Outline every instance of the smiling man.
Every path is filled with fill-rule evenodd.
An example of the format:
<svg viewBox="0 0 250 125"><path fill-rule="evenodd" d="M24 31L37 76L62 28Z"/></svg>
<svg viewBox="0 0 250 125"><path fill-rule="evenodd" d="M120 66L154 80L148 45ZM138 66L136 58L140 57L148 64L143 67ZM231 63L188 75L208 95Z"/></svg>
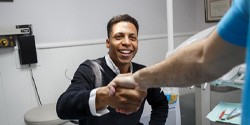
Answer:
<svg viewBox="0 0 250 125"><path fill-rule="evenodd" d="M59 97L57 104L57 114L62 119L79 119L79 124L82 125L139 125L141 116L143 111L144 105L146 98L152 109L149 125L165 125L166 119L168 115L168 102L160 88L151 88L147 90L134 89L116 88L114 95L109 95L110 91L108 85L118 74L133 73L140 69L144 68L146 66L132 62L131 62L138 50L138 34L139 26L137 20L126 14L123 15L118 15L114 17L108 22L107 29L108 37L106 41L106 46L109 50L107 56L93 60L87 60L79 66L68 89ZM138 111L130 114L124 114L116 112L116 109L127 109L130 111Z"/></svg>

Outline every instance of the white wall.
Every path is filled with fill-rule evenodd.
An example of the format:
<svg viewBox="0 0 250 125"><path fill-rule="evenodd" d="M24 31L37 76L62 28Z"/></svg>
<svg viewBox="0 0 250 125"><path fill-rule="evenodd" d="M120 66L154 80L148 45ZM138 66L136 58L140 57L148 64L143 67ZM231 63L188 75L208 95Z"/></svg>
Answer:
<svg viewBox="0 0 250 125"><path fill-rule="evenodd" d="M205 16L204 1L206 0L196 0L196 30L199 31L203 30L209 27L213 26L217 24L217 22L211 23L206 23L205 20Z"/></svg>
<svg viewBox="0 0 250 125"><path fill-rule="evenodd" d="M94 0L43 0L39 1L35 0L16 0L12 3L0 2L0 13L1 17L5 17L0 20L0 26L12 26L20 24L32 24L36 38L37 43L65 41L73 40L73 41L77 40L106 38L106 25L109 19L115 15L120 14L127 13L133 16L139 21L140 25L140 35L162 34L166 32L166 0L151 1L153 0L119 0L121 1L113 0L104 1Z"/></svg>
<svg viewBox="0 0 250 125"><path fill-rule="evenodd" d="M106 36L106 25L109 19L116 14L127 13L133 16L139 21L140 27L139 36L140 40L138 53L134 61L147 65L151 65L164 59L167 51L167 33L166 0L160 0L155 1L149 0L122 0L118 1L114 0L105 1L87 0L52 0L54 1L46 0L39 1L29 0L14 0L14 3L0 2L0 12L1 18L0 23L0 27L13 27L20 24L32 24L37 46L38 61L38 65L32 65L34 76L38 89L42 103L47 103L56 102L58 97L68 86L70 82L65 76L65 70L68 77L72 77L74 72L80 63L87 59L97 58L105 55L107 51L104 44ZM37 102L29 70L26 66L20 66L19 63L17 49L11 48L0 48L0 125L24 125L23 118L24 113L33 107L37 106ZM200 4L200 0L174 0L174 21L175 47L197 31L209 25L200 22L205 19L201 18L204 13L199 12L204 9Z"/></svg>

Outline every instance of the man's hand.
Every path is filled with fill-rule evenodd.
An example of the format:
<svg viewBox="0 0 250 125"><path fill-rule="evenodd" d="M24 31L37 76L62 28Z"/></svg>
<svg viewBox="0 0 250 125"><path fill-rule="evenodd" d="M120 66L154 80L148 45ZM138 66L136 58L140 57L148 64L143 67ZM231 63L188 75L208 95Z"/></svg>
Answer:
<svg viewBox="0 0 250 125"><path fill-rule="evenodd" d="M96 110L101 109L107 106L107 105L115 109L116 109L117 112L128 114L134 112L135 112L140 108L141 104L146 96L147 95L147 91L145 90L138 90L125 88L117 87L115 89L115 93L112 94L114 95L109 95L109 92L110 90L108 86L104 87L102 87L97 90L96 97Z"/></svg>
<svg viewBox="0 0 250 125"><path fill-rule="evenodd" d="M137 111L139 109L140 105L136 105L139 101L141 105L142 100L146 97L147 91L147 89L139 86L138 85L135 81L131 74L121 74L116 77L116 78L112 80L108 86L110 91L109 95L112 96L120 95L118 94L122 91L120 90L126 90L123 92L126 92L126 99L123 99L121 104L121 102L120 101L120 106L115 108L117 112L129 114L129 113ZM129 91L134 91L134 94L128 95ZM123 97L124 97L123 93L122 96ZM133 105L132 103L133 101ZM132 104L129 104L130 103Z"/></svg>
<svg viewBox="0 0 250 125"><path fill-rule="evenodd" d="M133 112L135 112L140 108L141 104L146 96L147 95L147 91L145 90L140 90L130 89L118 87L116 87L116 91L114 95L112 96L110 96L111 101L108 102L110 102L109 105L110 106L116 109L116 111L122 113L129 114Z"/></svg>
<svg viewBox="0 0 250 125"><path fill-rule="evenodd" d="M137 86L133 78L131 73L126 73L128 74L120 74L113 79L109 84L108 86L109 86L110 91L110 95L113 95L115 92L115 88L118 87L130 88L133 89L137 87Z"/></svg>
<svg viewBox="0 0 250 125"><path fill-rule="evenodd" d="M121 87L134 89L139 90L147 90L147 86L144 86L141 82L140 84L135 80L135 76L134 75L136 74L127 73L129 74L120 74L116 77L108 84L110 91L110 95L113 95L115 92L115 88L117 87Z"/></svg>

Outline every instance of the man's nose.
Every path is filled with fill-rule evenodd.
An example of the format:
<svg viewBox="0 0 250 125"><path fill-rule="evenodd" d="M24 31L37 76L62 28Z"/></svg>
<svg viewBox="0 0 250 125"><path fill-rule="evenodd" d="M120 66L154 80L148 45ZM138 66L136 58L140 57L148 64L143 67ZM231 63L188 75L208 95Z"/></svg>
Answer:
<svg viewBox="0 0 250 125"><path fill-rule="evenodd" d="M131 43L129 38L127 37L126 36L122 43L125 45L130 45Z"/></svg>

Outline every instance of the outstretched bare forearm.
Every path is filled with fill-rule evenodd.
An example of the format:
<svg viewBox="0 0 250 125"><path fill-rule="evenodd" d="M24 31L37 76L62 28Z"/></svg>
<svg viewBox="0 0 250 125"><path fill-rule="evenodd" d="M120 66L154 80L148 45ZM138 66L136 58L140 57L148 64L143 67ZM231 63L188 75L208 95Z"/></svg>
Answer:
<svg viewBox="0 0 250 125"><path fill-rule="evenodd" d="M156 64L143 69L136 72L133 76L135 80L139 86L146 87L158 87L162 86L175 87L183 87L195 84L203 83L209 81L215 80L227 72L235 66L244 62L245 53L245 49L242 48L229 43L220 38L215 30L210 36L203 40L194 43L182 48L163 61ZM231 58L232 55L235 58Z"/></svg>

